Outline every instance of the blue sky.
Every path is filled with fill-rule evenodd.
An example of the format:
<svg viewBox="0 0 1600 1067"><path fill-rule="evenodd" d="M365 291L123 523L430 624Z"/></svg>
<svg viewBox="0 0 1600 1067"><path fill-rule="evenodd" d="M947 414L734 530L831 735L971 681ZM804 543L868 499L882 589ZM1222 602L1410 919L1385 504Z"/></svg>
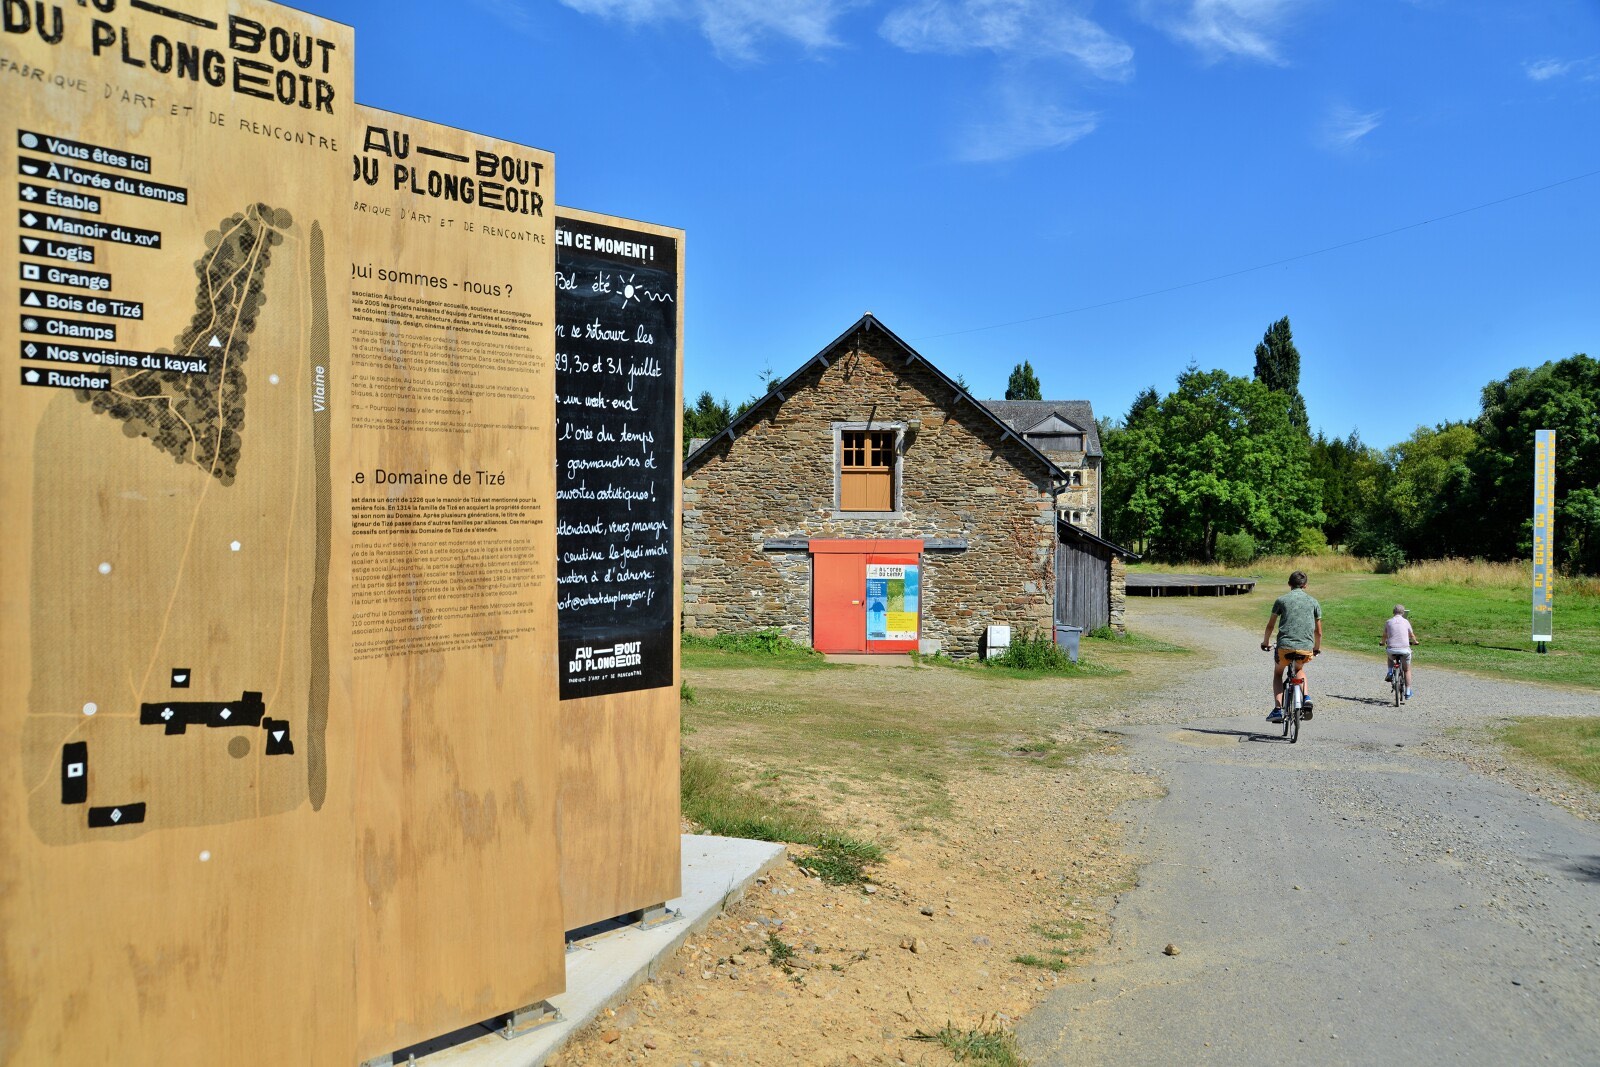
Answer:
<svg viewBox="0 0 1600 1067"><path fill-rule="evenodd" d="M559 202L687 229L685 390L741 399L767 369L784 376L868 310L980 396L1000 396L1012 365L1030 359L1049 397L1090 400L1099 414L1118 416L1145 385L1167 391L1187 363L1250 374L1253 348L1270 321L1288 314L1303 358L1302 383L1313 427L1387 447L1419 425L1475 415L1480 387L1516 367L1600 349L1600 9L1596 0L1056 0L461 0L449 3L302 1L302 6L357 27L357 95L363 102L555 151Z"/></svg>

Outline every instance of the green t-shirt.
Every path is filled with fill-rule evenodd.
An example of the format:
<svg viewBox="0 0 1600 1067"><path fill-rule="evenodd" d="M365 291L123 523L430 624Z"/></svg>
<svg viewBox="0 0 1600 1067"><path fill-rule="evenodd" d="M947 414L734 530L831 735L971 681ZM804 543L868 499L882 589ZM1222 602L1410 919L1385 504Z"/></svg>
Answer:
<svg viewBox="0 0 1600 1067"><path fill-rule="evenodd" d="M1272 614L1279 618L1277 647L1299 650L1312 650L1315 646L1315 623L1320 617L1320 604L1303 589L1294 589L1278 598L1273 605Z"/></svg>

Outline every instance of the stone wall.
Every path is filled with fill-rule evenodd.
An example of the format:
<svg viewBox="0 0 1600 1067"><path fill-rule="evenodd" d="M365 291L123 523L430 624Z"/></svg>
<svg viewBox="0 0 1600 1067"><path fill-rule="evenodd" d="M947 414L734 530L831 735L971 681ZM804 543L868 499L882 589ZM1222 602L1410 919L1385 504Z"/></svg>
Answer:
<svg viewBox="0 0 1600 1067"><path fill-rule="evenodd" d="M1045 455L1072 477L1072 483L1060 492L1057 499L1057 507L1067 521L1098 536L1102 535L1098 488L1101 472L1101 457L1090 457L1084 452L1069 452L1047 451Z"/></svg>
<svg viewBox="0 0 1600 1067"><path fill-rule="evenodd" d="M1052 622L1054 518L1047 471L982 414L953 403L952 391L922 364L907 364L884 335L867 332L841 345L829 367L816 367L779 402L769 401L734 440L718 440L685 477L683 508L684 628L692 633L744 632L773 626L801 644L811 643L811 558L805 550L769 551L762 547L767 540L827 538L961 540L966 550L924 552L921 591L922 634L956 656L974 655L985 623L1048 632ZM835 422L907 424L901 464L900 512L865 516L835 510Z"/></svg>
<svg viewBox="0 0 1600 1067"><path fill-rule="evenodd" d="M1119 634L1126 634L1126 582L1127 568L1124 559L1117 555L1112 555L1110 562L1110 579L1109 624L1113 630Z"/></svg>

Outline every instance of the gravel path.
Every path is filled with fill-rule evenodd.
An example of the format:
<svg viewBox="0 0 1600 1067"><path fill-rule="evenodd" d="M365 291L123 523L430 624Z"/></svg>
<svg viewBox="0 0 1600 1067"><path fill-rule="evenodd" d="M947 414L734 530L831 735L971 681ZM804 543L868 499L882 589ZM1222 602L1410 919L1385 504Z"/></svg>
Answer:
<svg viewBox="0 0 1600 1067"><path fill-rule="evenodd" d="M1594 811L1594 799L1532 769L1509 764L1482 740L1487 726L1508 715L1600 715L1597 694L1488 680L1431 668L1419 649L1413 702L1400 710L1387 706L1382 661L1329 651L1308 671L1317 714L1291 746L1267 732L1269 657L1258 650L1259 634L1206 618L1203 606L1166 601L1137 612L1136 629L1212 653L1210 668L1174 658L1169 686L1111 726L1129 738L1121 759L1160 776L1169 794L1125 810L1129 847L1147 861L1139 883L1116 907L1111 945L1024 1021L1019 1034L1032 1064L1409 1064L1600 1063L1600 825L1559 805Z"/></svg>

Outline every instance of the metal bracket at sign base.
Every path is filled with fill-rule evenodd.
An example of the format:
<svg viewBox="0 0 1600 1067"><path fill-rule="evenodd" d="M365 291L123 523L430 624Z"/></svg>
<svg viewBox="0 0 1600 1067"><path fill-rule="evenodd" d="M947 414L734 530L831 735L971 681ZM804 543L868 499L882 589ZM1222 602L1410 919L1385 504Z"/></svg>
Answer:
<svg viewBox="0 0 1600 1067"><path fill-rule="evenodd" d="M507 1040L512 1040L533 1031L561 1020L560 1011L547 1001L541 1001L536 1004L517 1009L504 1017L503 1025L496 1030L497 1034Z"/></svg>
<svg viewBox="0 0 1600 1067"><path fill-rule="evenodd" d="M652 929L675 921L681 917L681 912L668 908L664 902L656 905L637 910L627 914L625 921L631 925L635 925L644 930Z"/></svg>

